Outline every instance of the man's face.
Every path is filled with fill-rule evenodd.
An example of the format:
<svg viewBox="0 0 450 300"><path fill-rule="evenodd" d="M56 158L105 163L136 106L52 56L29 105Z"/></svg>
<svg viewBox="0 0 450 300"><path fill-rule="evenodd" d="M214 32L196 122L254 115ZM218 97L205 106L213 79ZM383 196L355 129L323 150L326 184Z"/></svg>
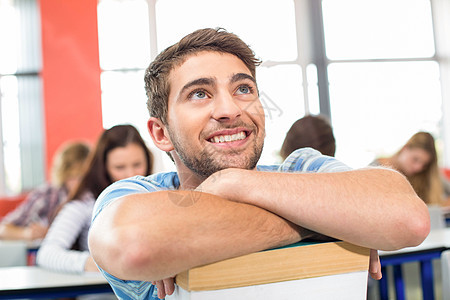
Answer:
<svg viewBox="0 0 450 300"><path fill-rule="evenodd" d="M227 168L237 168L254 169L262 151L265 134L264 121L264 112L258 96L256 83L251 73L244 63L234 55L204 51L188 57L184 63L171 71L169 79L171 88L169 95L167 125L168 135L177 155L182 163L191 171L201 178L206 178L217 171Z"/></svg>

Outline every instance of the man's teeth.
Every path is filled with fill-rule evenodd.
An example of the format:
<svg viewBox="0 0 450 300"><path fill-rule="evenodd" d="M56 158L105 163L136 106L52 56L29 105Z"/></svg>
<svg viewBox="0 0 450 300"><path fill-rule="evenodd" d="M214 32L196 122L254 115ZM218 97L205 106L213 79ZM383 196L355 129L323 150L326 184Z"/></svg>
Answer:
<svg viewBox="0 0 450 300"><path fill-rule="evenodd" d="M216 143L233 142L233 141L242 140L246 138L246 136L245 132L241 132L231 135L227 135L215 136L209 140L211 141L209 142Z"/></svg>

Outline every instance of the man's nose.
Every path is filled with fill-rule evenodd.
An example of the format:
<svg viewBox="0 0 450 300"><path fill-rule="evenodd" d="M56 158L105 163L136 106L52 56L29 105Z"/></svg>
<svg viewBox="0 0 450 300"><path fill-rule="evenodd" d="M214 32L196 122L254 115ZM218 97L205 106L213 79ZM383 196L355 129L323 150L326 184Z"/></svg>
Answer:
<svg viewBox="0 0 450 300"><path fill-rule="evenodd" d="M242 109L239 104L238 100L234 99L233 95L224 92L216 96L213 102L214 108L213 106L212 117L218 121L223 122L231 121L241 116L242 112Z"/></svg>

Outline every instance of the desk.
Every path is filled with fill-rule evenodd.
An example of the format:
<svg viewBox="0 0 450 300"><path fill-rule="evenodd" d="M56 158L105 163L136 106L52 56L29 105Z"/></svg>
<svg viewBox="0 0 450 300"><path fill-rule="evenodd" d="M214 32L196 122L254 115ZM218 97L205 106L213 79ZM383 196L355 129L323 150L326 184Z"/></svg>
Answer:
<svg viewBox="0 0 450 300"><path fill-rule="evenodd" d="M24 266L22 267L12 267L0 268L0 299L37 298L47 298L70 297L86 294L108 293L113 292L106 280L100 273L89 273L81 275L68 274L55 272L34 266Z"/></svg>
<svg viewBox="0 0 450 300"><path fill-rule="evenodd" d="M27 260L27 245L25 241L15 240L0 240L0 267L26 266Z"/></svg>
<svg viewBox="0 0 450 300"><path fill-rule="evenodd" d="M401 300L405 299L403 277L402 279L401 264L409 262L420 262L422 286L423 300L434 299L432 265L432 259L439 259L443 250L450 249L450 228L443 228L432 230L428 236L419 246L406 248L394 251L379 251L383 274L386 275L386 267L392 264L394 271L394 281L397 299ZM380 293L381 299L388 299L387 278L383 277L380 281Z"/></svg>
<svg viewBox="0 0 450 300"><path fill-rule="evenodd" d="M18 266L35 265L35 257L41 243L41 239L31 241L19 240L0 240L0 267L11 267Z"/></svg>

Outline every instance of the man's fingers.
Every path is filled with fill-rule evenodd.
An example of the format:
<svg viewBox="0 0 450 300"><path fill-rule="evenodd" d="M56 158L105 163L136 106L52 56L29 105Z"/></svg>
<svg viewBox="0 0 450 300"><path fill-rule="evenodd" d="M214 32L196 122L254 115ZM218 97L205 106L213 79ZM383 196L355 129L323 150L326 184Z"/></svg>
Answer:
<svg viewBox="0 0 450 300"><path fill-rule="evenodd" d="M152 284L156 286L159 300L165 298L166 295L170 295L173 294L175 288L174 283L174 278L167 278L165 279L156 281L152 281Z"/></svg>
<svg viewBox="0 0 450 300"><path fill-rule="evenodd" d="M165 291L164 282L162 280L158 280L157 282L156 280L156 284L158 296L159 299L164 299L166 295Z"/></svg>
<svg viewBox="0 0 450 300"><path fill-rule="evenodd" d="M377 250L371 249L370 252L369 269L369 273L372 278L376 280L380 280L382 278L381 267L381 266Z"/></svg>
<svg viewBox="0 0 450 300"><path fill-rule="evenodd" d="M174 286L174 278L167 278L163 280L165 289L165 294L168 295L172 295L174 291L175 287Z"/></svg>

